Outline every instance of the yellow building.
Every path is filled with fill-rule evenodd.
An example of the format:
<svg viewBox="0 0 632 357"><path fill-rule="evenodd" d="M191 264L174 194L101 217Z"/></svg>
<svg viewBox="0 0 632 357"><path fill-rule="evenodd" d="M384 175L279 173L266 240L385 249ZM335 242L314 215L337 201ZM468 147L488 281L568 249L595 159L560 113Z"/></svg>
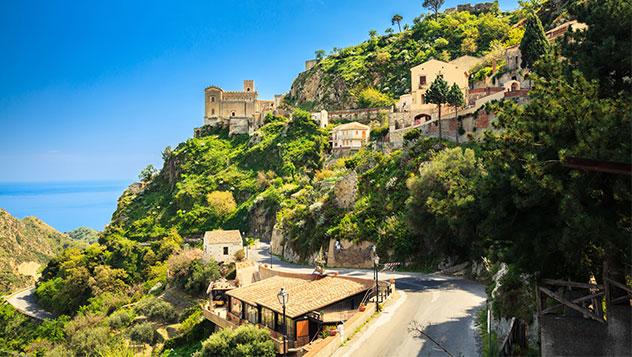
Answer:
<svg viewBox="0 0 632 357"><path fill-rule="evenodd" d="M357 150L367 143L370 135L370 127L357 122L352 122L336 126L332 131L332 148L334 151Z"/></svg>
<svg viewBox="0 0 632 357"><path fill-rule="evenodd" d="M266 113L271 112L275 109L275 103L271 100L259 100L254 84L254 80L244 80L243 87L243 91L225 91L221 88L216 86L210 86L205 89L205 106L204 125L217 126L223 126L228 128L230 134L251 134L261 125Z"/></svg>

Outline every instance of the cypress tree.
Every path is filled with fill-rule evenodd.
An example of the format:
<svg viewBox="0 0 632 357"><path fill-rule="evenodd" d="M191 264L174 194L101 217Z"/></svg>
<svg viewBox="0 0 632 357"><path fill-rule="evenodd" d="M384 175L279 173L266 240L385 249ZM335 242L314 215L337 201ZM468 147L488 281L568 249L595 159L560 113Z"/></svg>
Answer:
<svg viewBox="0 0 632 357"><path fill-rule="evenodd" d="M427 103L437 104L438 108L439 137L439 139L442 139L441 107L442 104L447 103L449 88L448 83L444 79L442 74L439 74L431 84L429 88L425 94L425 99Z"/></svg>
<svg viewBox="0 0 632 357"><path fill-rule="evenodd" d="M464 105L465 103L464 97L463 93L458 85L455 82L450 88L447 97L447 103L455 108L455 119L459 124L458 117L458 108ZM456 142L459 143L459 132L460 124L456 131Z"/></svg>
<svg viewBox="0 0 632 357"><path fill-rule="evenodd" d="M525 30L524 35L519 46L521 53L521 68L531 68L535 62L548 52L549 48L549 43L547 39L541 22L537 15L533 12L531 12L526 21Z"/></svg>

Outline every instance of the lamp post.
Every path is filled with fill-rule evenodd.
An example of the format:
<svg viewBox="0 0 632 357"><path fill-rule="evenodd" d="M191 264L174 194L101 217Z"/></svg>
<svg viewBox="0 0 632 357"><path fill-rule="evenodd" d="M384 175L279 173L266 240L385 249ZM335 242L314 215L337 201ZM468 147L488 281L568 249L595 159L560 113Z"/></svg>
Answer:
<svg viewBox="0 0 632 357"><path fill-rule="evenodd" d="M287 334L286 317L286 305L289 299L289 295L287 291L286 292L284 288L281 288L277 295L278 300L281 305L282 305L283 325L283 356L286 356L287 350L287 337L286 332Z"/></svg>
<svg viewBox="0 0 632 357"><path fill-rule="evenodd" d="M376 308L376 312L379 312L379 298L378 269L379 261L380 259L376 251L376 247L375 244L372 248L374 267L375 289L376 293L375 298Z"/></svg>

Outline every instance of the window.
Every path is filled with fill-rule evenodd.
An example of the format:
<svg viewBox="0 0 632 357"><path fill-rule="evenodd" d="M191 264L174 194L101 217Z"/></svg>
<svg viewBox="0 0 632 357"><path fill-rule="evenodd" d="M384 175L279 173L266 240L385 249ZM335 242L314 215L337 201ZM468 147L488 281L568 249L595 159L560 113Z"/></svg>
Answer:
<svg viewBox="0 0 632 357"><path fill-rule="evenodd" d="M227 247L223 247L223 253L224 255L228 255L229 253L229 248Z"/></svg>
<svg viewBox="0 0 632 357"><path fill-rule="evenodd" d="M212 95L209 99L210 102L215 102L215 97L213 96Z"/></svg>
<svg viewBox="0 0 632 357"><path fill-rule="evenodd" d="M250 322L254 324L258 323L258 311L257 307L247 304L245 304L246 319Z"/></svg>
<svg viewBox="0 0 632 357"><path fill-rule="evenodd" d="M231 114L231 116L235 117L233 116L235 116L235 112L233 111Z"/></svg>
<svg viewBox="0 0 632 357"><path fill-rule="evenodd" d="M425 95L422 94L420 97L420 104L425 104Z"/></svg>
<svg viewBox="0 0 632 357"><path fill-rule="evenodd" d="M215 108L211 109L211 115L215 115L215 109L213 109Z"/></svg>
<svg viewBox="0 0 632 357"><path fill-rule="evenodd" d="M271 329L274 329L275 318L274 313L272 310L266 308L262 308L262 319L261 323L267 327Z"/></svg>
<svg viewBox="0 0 632 357"><path fill-rule="evenodd" d="M426 76L424 75L425 76L420 76L419 79L419 88L421 88L426 85Z"/></svg>

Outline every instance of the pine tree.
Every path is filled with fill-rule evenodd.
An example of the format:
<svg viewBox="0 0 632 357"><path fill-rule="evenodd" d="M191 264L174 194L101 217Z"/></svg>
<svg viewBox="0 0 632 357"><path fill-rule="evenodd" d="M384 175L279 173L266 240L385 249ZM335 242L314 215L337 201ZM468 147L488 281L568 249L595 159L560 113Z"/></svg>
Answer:
<svg viewBox="0 0 632 357"><path fill-rule="evenodd" d="M441 6L444 4L445 0L424 0L422 6L429 9L433 10L435 16L435 20L439 19L438 18L438 12Z"/></svg>
<svg viewBox="0 0 632 357"><path fill-rule="evenodd" d="M460 123L458 119L458 108L464 105L465 103L464 97L463 93L458 85L454 83L449 90L447 97L447 103L455 108L455 120ZM459 143L459 132L460 124L458 129L457 127L456 134L456 142Z"/></svg>
<svg viewBox="0 0 632 357"><path fill-rule="evenodd" d="M448 83L444 79L442 74L439 74L431 84L429 88L425 94L426 103L437 104L438 108L439 137L439 139L442 139L441 107L443 104L447 103L447 99L449 91Z"/></svg>
<svg viewBox="0 0 632 357"><path fill-rule="evenodd" d="M536 14L532 12L528 17L526 22L524 35L519 46L521 53L521 68L531 68L535 62L548 52L550 46L545 34L541 21Z"/></svg>
<svg viewBox="0 0 632 357"><path fill-rule="evenodd" d="M403 19L402 15L396 14L392 17L391 21L393 26L394 25L397 24L398 26L399 32L401 32L401 22Z"/></svg>

